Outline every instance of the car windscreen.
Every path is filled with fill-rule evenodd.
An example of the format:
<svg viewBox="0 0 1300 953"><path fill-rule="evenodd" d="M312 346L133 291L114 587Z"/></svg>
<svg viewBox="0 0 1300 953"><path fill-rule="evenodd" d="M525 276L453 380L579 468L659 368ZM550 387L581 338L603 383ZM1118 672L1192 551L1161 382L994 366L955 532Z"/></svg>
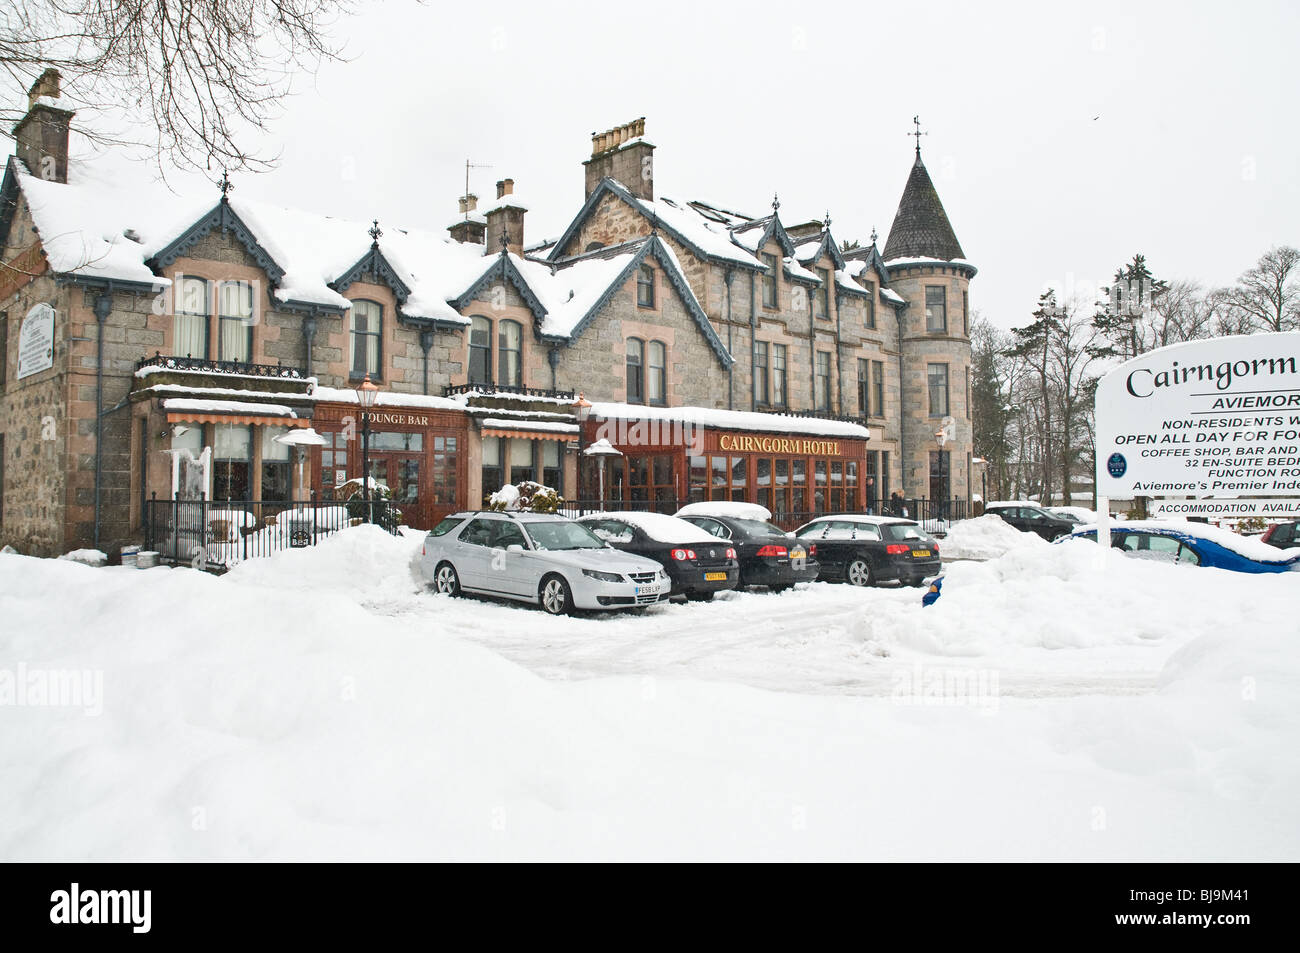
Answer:
<svg viewBox="0 0 1300 953"><path fill-rule="evenodd" d="M734 519L730 521L738 531L749 536L764 536L771 535L786 536L785 531L771 523L758 520Z"/></svg>
<svg viewBox="0 0 1300 953"><path fill-rule="evenodd" d="M537 522L526 524L527 531L538 550L550 550L601 549L605 548L605 543L584 526L571 522Z"/></svg>
<svg viewBox="0 0 1300 953"><path fill-rule="evenodd" d="M883 528L887 538L895 540L929 540L928 536L917 524L885 524Z"/></svg>
<svg viewBox="0 0 1300 953"><path fill-rule="evenodd" d="M444 535L463 522L464 517L456 516L449 516L440 521L428 534L431 537L436 537Z"/></svg>

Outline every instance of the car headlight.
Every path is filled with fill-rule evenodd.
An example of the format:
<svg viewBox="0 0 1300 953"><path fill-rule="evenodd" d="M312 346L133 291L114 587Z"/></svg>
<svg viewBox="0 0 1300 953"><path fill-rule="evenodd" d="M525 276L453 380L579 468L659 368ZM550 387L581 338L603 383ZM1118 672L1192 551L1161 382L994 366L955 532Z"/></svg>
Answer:
<svg viewBox="0 0 1300 953"><path fill-rule="evenodd" d="M668 573L662 567L658 572L658 577L661 579L668 579L669 577Z"/></svg>
<svg viewBox="0 0 1300 953"><path fill-rule="evenodd" d="M619 574L588 569L581 570L585 576L604 582L617 583L624 581L623 576Z"/></svg>

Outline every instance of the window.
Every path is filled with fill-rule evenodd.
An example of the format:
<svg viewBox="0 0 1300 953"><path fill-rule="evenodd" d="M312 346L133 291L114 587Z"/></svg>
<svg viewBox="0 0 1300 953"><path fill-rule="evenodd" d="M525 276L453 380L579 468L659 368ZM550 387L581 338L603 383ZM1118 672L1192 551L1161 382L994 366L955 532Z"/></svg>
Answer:
<svg viewBox="0 0 1300 953"><path fill-rule="evenodd" d="M772 366L771 370L772 400L773 406L782 407L787 406L787 379L786 362L787 346L783 344L773 344L772 349Z"/></svg>
<svg viewBox="0 0 1300 953"><path fill-rule="evenodd" d="M969 365L965 369L965 404L966 414L969 418L971 414L971 371Z"/></svg>
<svg viewBox="0 0 1300 953"><path fill-rule="evenodd" d="M203 279L181 275L175 289L175 307L173 353L180 356L204 359L208 358L209 313L210 305L208 283Z"/></svg>
<svg viewBox="0 0 1300 953"><path fill-rule="evenodd" d="M509 478L511 483L516 485L524 481L532 481L536 479L536 470L534 441L516 438L508 441L510 470Z"/></svg>
<svg viewBox="0 0 1300 953"><path fill-rule="evenodd" d="M968 307L968 291L962 291L962 321L963 335L969 336Z"/></svg>
<svg viewBox="0 0 1300 953"><path fill-rule="evenodd" d="M647 373L646 377L647 391L647 399L649 404L662 405L666 404L666 348L663 342L657 341L650 341L647 348Z"/></svg>
<svg viewBox="0 0 1300 953"><path fill-rule="evenodd" d="M628 338L626 349L626 399L628 403L645 403L644 374L644 342L636 338Z"/></svg>
<svg viewBox="0 0 1300 953"><path fill-rule="evenodd" d="M485 437L482 441L481 488L484 499L501 488L503 484L502 451L502 439L498 437Z"/></svg>
<svg viewBox="0 0 1300 953"><path fill-rule="evenodd" d="M497 384L515 387L522 387L521 366L522 324L512 320L502 320L498 326L498 345L499 351Z"/></svg>
<svg viewBox="0 0 1300 953"><path fill-rule="evenodd" d="M866 417L870 412L869 400L870 396L869 383L869 372L870 364L869 360L858 358L857 363L857 386L858 412L859 416Z"/></svg>
<svg viewBox="0 0 1300 953"><path fill-rule="evenodd" d="M883 361L872 361L871 373L872 391L872 415L879 417L884 417L884 384Z"/></svg>
<svg viewBox="0 0 1300 953"><path fill-rule="evenodd" d="M929 396L929 416L934 417L943 417L949 415L948 386L948 364L932 363L927 365L927 373Z"/></svg>
<svg viewBox="0 0 1300 953"><path fill-rule="evenodd" d="M639 307L653 308L655 304L655 271L649 266L643 265L638 268L637 287L637 302Z"/></svg>
<svg viewBox="0 0 1300 953"><path fill-rule="evenodd" d="M274 438L286 434L289 428L281 426L262 426L261 431L261 500L265 502L288 502L291 497L291 481L290 447Z"/></svg>
<svg viewBox="0 0 1300 953"><path fill-rule="evenodd" d="M469 357L468 380L469 384L488 384L492 382L491 367L492 322L485 317L476 315L471 317L469 337Z"/></svg>
<svg viewBox="0 0 1300 953"><path fill-rule="evenodd" d="M212 476L213 480L213 499L246 501L251 499L249 478L250 474L252 441L251 427L247 425L217 424L214 429Z"/></svg>
<svg viewBox="0 0 1300 953"><path fill-rule="evenodd" d="M351 309L351 356L349 377L362 378L368 374L373 378L381 378L382 306L373 301L354 300Z"/></svg>
<svg viewBox="0 0 1300 953"><path fill-rule="evenodd" d="M942 286L926 286L925 291L926 323L926 330L930 333L945 333L947 329L946 306L946 288Z"/></svg>
<svg viewBox="0 0 1300 953"><path fill-rule="evenodd" d="M767 405L769 401L768 356L768 344L764 342L756 342L754 346L754 400L757 405Z"/></svg>
<svg viewBox="0 0 1300 953"><path fill-rule="evenodd" d="M815 409L819 411L829 411L831 399L831 352L818 351L815 358Z"/></svg>
<svg viewBox="0 0 1300 953"><path fill-rule="evenodd" d="M249 363L252 357L253 317L253 289L251 283L235 281L221 283L219 297L219 360Z"/></svg>
<svg viewBox="0 0 1300 953"><path fill-rule="evenodd" d="M563 474L562 443L554 440L541 441L542 450L543 484L556 490L559 495L563 496Z"/></svg>
<svg viewBox="0 0 1300 953"><path fill-rule="evenodd" d="M867 296L865 301L864 324L865 328L874 329L877 327L876 320L876 287L874 282L865 282L865 288Z"/></svg>
<svg viewBox="0 0 1300 953"><path fill-rule="evenodd" d="M763 253L760 258L768 270L762 277L762 305L767 308L774 309L778 308L778 270L780 266L778 258L775 254Z"/></svg>
<svg viewBox="0 0 1300 953"><path fill-rule="evenodd" d="M817 268L816 271L821 282L820 286L817 290L815 296L816 310L815 317L824 318L829 318L829 311L828 307L830 278L828 270L824 268Z"/></svg>

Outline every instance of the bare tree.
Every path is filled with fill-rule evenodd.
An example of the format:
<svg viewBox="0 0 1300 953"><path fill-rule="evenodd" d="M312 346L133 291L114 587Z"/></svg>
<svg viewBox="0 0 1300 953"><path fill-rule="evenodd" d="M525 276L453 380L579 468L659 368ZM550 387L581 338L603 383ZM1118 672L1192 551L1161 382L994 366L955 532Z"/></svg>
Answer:
<svg viewBox="0 0 1300 953"><path fill-rule="evenodd" d="M1224 299L1229 309L1237 314L1229 320L1232 326L1247 327L1256 332L1279 332L1300 328L1300 250L1290 246L1275 246L1259 258L1256 265L1241 275L1236 284L1225 291Z"/></svg>
<svg viewBox="0 0 1300 953"><path fill-rule="evenodd" d="M328 39L328 28L352 7L350 0L0 0L0 79L11 87L0 102L24 103L26 90L49 65L61 70L68 106L102 116L117 113L127 122L147 124L160 169L167 163L184 168L263 168L271 163L246 149L246 138L264 128L290 89L291 80L298 71L316 69L323 61L339 58L341 50ZM73 127L97 140L127 141L98 129ZM6 130L20 116L11 110L0 112Z"/></svg>

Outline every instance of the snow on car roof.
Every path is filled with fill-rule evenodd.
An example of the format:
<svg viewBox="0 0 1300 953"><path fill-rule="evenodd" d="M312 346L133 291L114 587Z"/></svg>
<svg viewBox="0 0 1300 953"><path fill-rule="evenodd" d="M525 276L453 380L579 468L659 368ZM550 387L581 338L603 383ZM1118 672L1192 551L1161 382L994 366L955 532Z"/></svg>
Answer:
<svg viewBox="0 0 1300 953"><path fill-rule="evenodd" d="M810 520L808 524L829 521L848 521L866 523L877 525L903 523L915 523L914 520L899 517L865 514L826 514Z"/></svg>
<svg viewBox="0 0 1300 953"><path fill-rule="evenodd" d="M759 504L735 501L703 501L688 504L677 511L676 517L691 516L711 516L728 518L756 520L764 522L770 521L772 514L767 508Z"/></svg>
<svg viewBox="0 0 1300 953"><path fill-rule="evenodd" d="M718 542L718 538L694 525L676 517L663 514L641 511L613 511L588 515L579 521L584 522L595 519L611 519L621 521L639 529L654 541L666 543Z"/></svg>
<svg viewBox="0 0 1300 953"><path fill-rule="evenodd" d="M1288 563L1300 558L1300 547L1282 550L1262 542L1258 538L1241 536L1229 530L1207 524L1184 521L1134 520L1115 520L1110 523L1112 532L1116 530L1139 530L1161 534L1175 533L1194 538L1208 541L1255 562L1276 563ZM1082 527L1072 535L1077 535L1081 532L1096 532L1096 524Z"/></svg>
<svg viewBox="0 0 1300 953"><path fill-rule="evenodd" d="M1016 506L1029 506L1039 508L1045 508L1044 505L1036 501L1028 500L1003 500L1001 501L991 501L985 504L985 508Z"/></svg>

